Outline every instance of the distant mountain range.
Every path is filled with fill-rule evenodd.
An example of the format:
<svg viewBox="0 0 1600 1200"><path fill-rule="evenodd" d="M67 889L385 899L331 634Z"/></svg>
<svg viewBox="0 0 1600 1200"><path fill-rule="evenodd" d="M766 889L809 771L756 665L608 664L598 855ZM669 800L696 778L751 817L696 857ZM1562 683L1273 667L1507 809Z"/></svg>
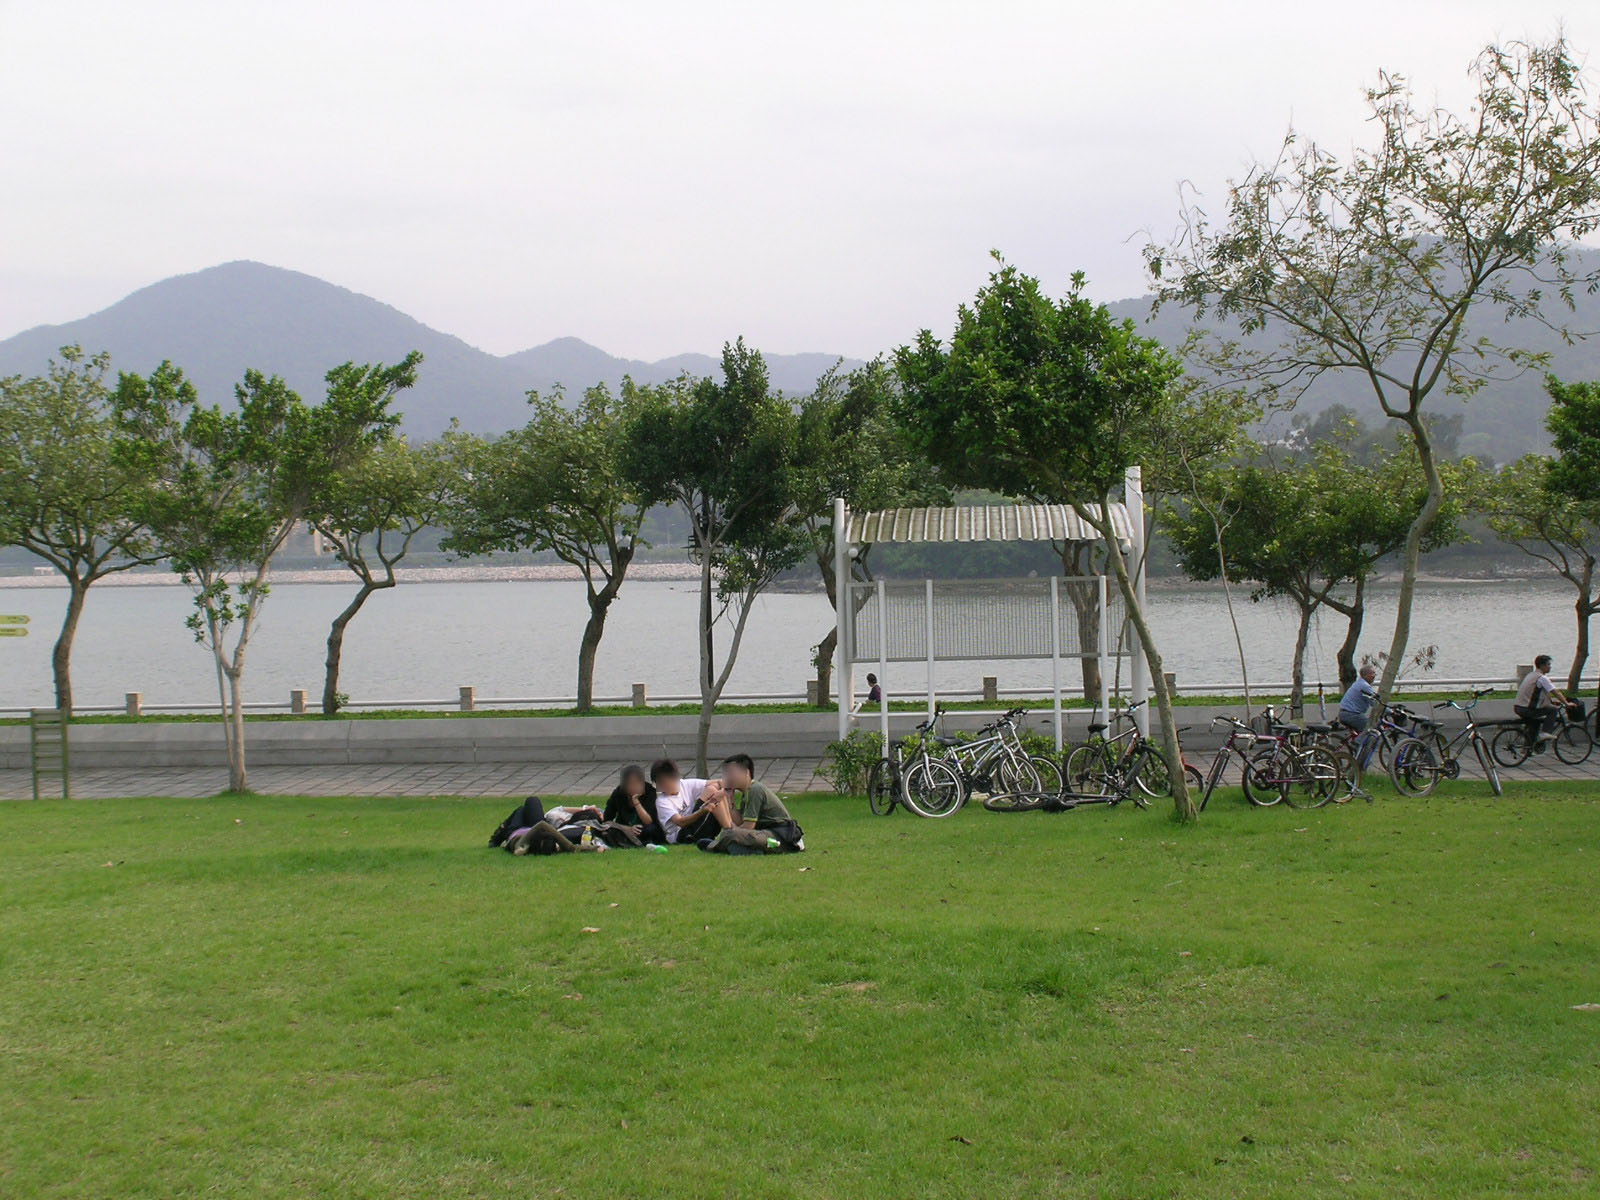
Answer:
<svg viewBox="0 0 1600 1200"><path fill-rule="evenodd" d="M164 280L139 290L101 312L65 324L37 327L0 342L0 375L40 373L62 345L77 343L90 352L108 350L118 368L146 372L166 358L181 366L206 398L226 400L247 367L278 374L309 399L321 395L324 372L344 360L393 362L415 348L426 356L417 385L401 401L408 431L432 437L456 418L470 432L496 432L522 424L526 391L564 385L572 395L600 381L616 386L626 374L641 382L661 382L683 373L713 375L720 365L714 356L688 353L653 362L615 357L575 337L562 337L511 355L495 356L421 323L387 304L302 273L243 260ZM1487 388L1465 404L1440 394L1433 411L1464 417L1459 450L1503 460L1548 445L1542 424L1547 405L1539 373ZM1600 335L1566 346L1552 331L1529 321L1506 328L1486 309L1481 331L1551 355L1551 370L1563 379L1600 379ZM773 384L789 394L805 394L839 356L816 353L766 356ZM1360 379L1347 372L1322 378L1301 406L1313 412L1334 403L1347 404L1376 424L1375 405ZM1187 314L1169 308L1150 321L1148 297L1111 304L1114 313L1134 319L1165 344L1177 347L1188 330ZM1600 334L1600 296L1582 295L1566 323L1579 332Z"/></svg>
<svg viewBox="0 0 1600 1200"><path fill-rule="evenodd" d="M421 323L389 305L306 274L248 261L239 261L160 281L137 291L98 313L65 324L36 327L0 342L0 375L41 373L62 345L79 344L88 352L109 351L116 368L146 373L167 358L183 369L205 399L226 401L248 367L278 374L309 400L321 396L325 371L345 360L394 362L415 348L425 355L416 386L400 398L407 430L423 437L439 433L455 418L470 432L499 432L524 422L526 391L562 384L575 394L600 381L616 387L626 374L641 382L662 382L684 373L707 375L719 370L719 358L692 352L653 362L615 357L574 337L564 337L506 356L495 356ZM787 392L805 394L840 356L817 354L765 355L773 385Z"/></svg>

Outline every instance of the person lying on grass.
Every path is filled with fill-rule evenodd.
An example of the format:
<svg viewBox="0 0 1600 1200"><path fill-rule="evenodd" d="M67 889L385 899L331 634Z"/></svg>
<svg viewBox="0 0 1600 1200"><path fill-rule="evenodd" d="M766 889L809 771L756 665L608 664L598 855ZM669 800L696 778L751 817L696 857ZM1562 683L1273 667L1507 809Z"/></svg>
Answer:
<svg viewBox="0 0 1600 1200"><path fill-rule="evenodd" d="M661 759L652 764L649 776L657 791L656 806L658 821L669 843L696 842L702 838L714 837L723 827L711 810L723 794L720 781L683 777L676 763L669 759Z"/></svg>
<svg viewBox="0 0 1600 1200"><path fill-rule="evenodd" d="M698 839L700 849L716 852L766 851L781 848L804 850L804 842L798 826L777 794L754 778L754 762L748 754L734 754L723 761L722 792L709 803L709 810L721 828L714 838ZM771 835L784 833L781 839Z"/></svg>
<svg viewBox="0 0 1600 1200"><path fill-rule="evenodd" d="M575 830L575 837L568 837L560 828L571 809L559 808L546 812L539 796L530 796L500 824L488 840L490 848L501 847L517 856L565 853L586 850L602 851L607 848L602 842L591 845L581 844L581 829Z"/></svg>
<svg viewBox="0 0 1600 1200"><path fill-rule="evenodd" d="M604 820L632 828L643 842L660 844L667 839L656 813L657 790L646 781L644 769L637 765L629 765L622 768L619 784L608 797L604 812Z"/></svg>

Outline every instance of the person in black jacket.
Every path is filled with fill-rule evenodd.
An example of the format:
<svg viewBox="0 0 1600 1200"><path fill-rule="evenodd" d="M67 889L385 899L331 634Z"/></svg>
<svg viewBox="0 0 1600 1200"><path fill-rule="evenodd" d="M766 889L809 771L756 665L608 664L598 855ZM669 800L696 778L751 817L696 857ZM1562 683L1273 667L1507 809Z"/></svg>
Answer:
<svg viewBox="0 0 1600 1200"><path fill-rule="evenodd" d="M646 779L643 767L629 764L622 769L619 784L609 796L604 811L604 820L634 827L642 841L649 843L663 843L667 840L656 814L656 791Z"/></svg>

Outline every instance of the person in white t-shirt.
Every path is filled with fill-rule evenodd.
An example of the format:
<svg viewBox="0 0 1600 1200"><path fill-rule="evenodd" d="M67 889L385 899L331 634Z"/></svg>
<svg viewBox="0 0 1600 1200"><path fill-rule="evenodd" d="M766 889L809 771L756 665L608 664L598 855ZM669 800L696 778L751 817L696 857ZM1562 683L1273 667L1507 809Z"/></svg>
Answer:
<svg viewBox="0 0 1600 1200"><path fill-rule="evenodd" d="M1524 677L1514 701L1514 711L1531 724L1537 723L1540 729L1539 742L1546 742L1555 736L1555 728L1559 722L1559 705L1564 706L1567 700L1556 688L1548 673L1553 661L1549 655L1539 655L1534 661L1534 670Z"/></svg>
<svg viewBox="0 0 1600 1200"><path fill-rule="evenodd" d="M722 827L713 810L722 793L720 781L683 777L675 762L662 758L651 765L650 779L656 790L656 807L657 817L669 843L693 843L704 837L715 837Z"/></svg>

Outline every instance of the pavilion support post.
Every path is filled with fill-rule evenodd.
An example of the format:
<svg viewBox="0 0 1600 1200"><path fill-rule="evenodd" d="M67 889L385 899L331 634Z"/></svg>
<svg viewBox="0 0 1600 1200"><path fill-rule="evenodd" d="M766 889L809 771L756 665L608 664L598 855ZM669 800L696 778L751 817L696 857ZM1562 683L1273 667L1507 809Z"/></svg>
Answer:
<svg viewBox="0 0 1600 1200"><path fill-rule="evenodd" d="M936 706L935 655L934 634L934 585L932 578L925 580L925 638L927 685L927 715L929 720L933 719Z"/></svg>
<svg viewBox="0 0 1600 1200"><path fill-rule="evenodd" d="M882 753L887 754L890 743L889 726L890 698L888 674L886 592L884 580L876 580L879 658L878 671L879 686L883 697L880 706L880 728L882 740Z"/></svg>
<svg viewBox="0 0 1600 1200"><path fill-rule="evenodd" d="M833 517L836 623L835 667L834 677L838 700L838 736L841 741L849 735L854 696L853 664L854 654L850 639L854 610L854 593L847 538L848 511L843 497L835 497Z"/></svg>
<svg viewBox="0 0 1600 1200"><path fill-rule="evenodd" d="M1146 587L1145 554L1145 518L1141 467L1133 466L1128 469L1125 479L1125 504L1130 527L1130 551L1135 595L1141 610L1145 609ZM1140 703L1149 700L1150 685L1143 647L1135 627L1128 621L1128 635L1131 648L1130 661L1131 700L1136 704L1141 704L1135 716L1136 723L1142 735L1149 737L1150 725L1147 707Z"/></svg>
<svg viewBox="0 0 1600 1200"><path fill-rule="evenodd" d="M1099 594L1100 618L1098 630L1096 651L1100 665L1099 720L1109 722L1110 700L1109 681L1112 673L1107 669L1109 646L1108 620L1109 614L1109 581L1107 576L1102 573L1099 577Z"/></svg>
<svg viewBox="0 0 1600 1200"><path fill-rule="evenodd" d="M1058 755L1063 750L1063 722L1061 684L1061 638L1060 579L1053 575L1050 580L1051 645L1052 651L1051 664L1053 729L1055 749Z"/></svg>

